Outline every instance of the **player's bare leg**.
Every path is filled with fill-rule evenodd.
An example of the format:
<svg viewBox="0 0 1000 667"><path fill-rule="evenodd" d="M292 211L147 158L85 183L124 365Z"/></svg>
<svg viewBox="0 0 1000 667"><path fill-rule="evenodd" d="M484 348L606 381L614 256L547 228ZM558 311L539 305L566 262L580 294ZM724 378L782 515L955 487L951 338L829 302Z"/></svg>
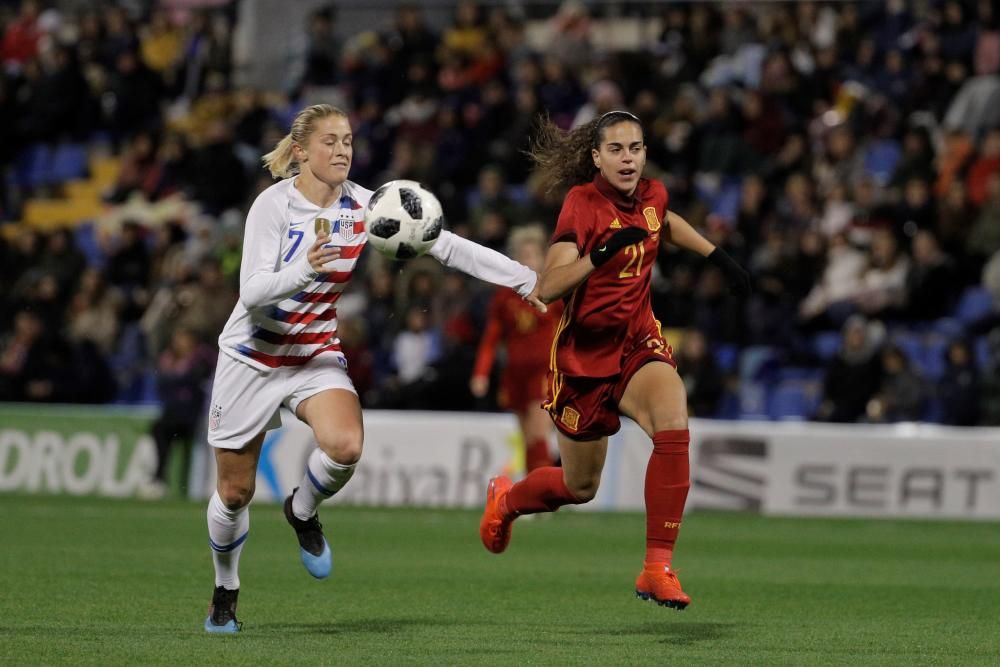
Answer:
<svg viewBox="0 0 1000 667"><path fill-rule="evenodd" d="M518 423L525 443L525 468L528 473L538 468L552 465L553 461L549 449L549 435L552 429L550 416L547 411L542 408L539 399L538 405L532 405L517 414Z"/></svg>
<svg viewBox="0 0 1000 667"><path fill-rule="evenodd" d="M500 476L492 479L487 490L486 506L480 524L480 535L485 547L493 553L502 553L509 544L513 520L522 515L556 511L562 505L587 503L596 495L607 451L607 437L592 441L574 441L559 433L559 443L562 467L547 466L535 469L524 479L513 485L508 477Z"/></svg>
<svg viewBox="0 0 1000 667"><path fill-rule="evenodd" d="M684 507L690 484L690 468L688 455L689 439L685 387L675 369L667 363L651 362L640 368L630 380L619 405L621 412L635 420L653 441L653 450L647 466L644 491L647 517L647 543L643 569L636 581L636 595L642 599L654 601L661 605L683 610L690 602L690 597L685 594L671 566L672 555L681 524Z"/></svg>
<svg viewBox="0 0 1000 667"><path fill-rule="evenodd" d="M215 634L233 634L240 630L241 625L236 618L236 609L240 583L238 573L239 558L249 532L249 514L248 505L254 493L256 470L264 434L260 433L240 450L216 449L217 479L217 489L209 501L207 516L210 543L215 571L215 586L212 600L204 627L207 632Z"/></svg>
<svg viewBox="0 0 1000 667"><path fill-rule="evenodd" d="M337 493L350 479L361 456L363 439L363 427L361 406L355 393L343 389L329 389L303 400L296 409L296 415L312 427L318 446L309 457L305 474L300 484L284 501L285 518L294 529L300 546L300 557L308 572L315 578L326 578L332 572L332 553L319 522L317 508L321 502Z"/></svg>

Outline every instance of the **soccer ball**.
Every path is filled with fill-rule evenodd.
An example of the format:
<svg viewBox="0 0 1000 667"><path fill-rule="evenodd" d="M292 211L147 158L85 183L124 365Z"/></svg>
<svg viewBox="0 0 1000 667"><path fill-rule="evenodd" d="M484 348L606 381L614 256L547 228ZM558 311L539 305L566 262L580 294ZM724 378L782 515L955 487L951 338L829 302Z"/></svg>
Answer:
<svg viewBox="0 0 1000 667"><path fill-rule="evenodd" d="M409 180L393 180L379 187L372 195L365 213L365 228L368 243L381 253L393 259L411 259L427 252L440 235L444 221L442 207L436 196L417 182Z"/></svg>

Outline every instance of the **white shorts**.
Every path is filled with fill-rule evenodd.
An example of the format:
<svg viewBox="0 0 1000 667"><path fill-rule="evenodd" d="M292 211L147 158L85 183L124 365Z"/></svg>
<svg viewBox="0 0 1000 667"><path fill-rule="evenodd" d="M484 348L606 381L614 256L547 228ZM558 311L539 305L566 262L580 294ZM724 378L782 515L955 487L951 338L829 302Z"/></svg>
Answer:
<svg viewBox="0 0 1000 667"><path fill-rule="evenodd" d="M228 449L242 449L259 433L281 427L280 408L284 404L294 415L299 404L307 398L328 389L342 389L357 393L346 371L346 364L342 356L332 353L320 354L302 366L276 368L266 373L232 357L224 352L220 352L213 385L208 422L208 442L212 447Z"/></svg>

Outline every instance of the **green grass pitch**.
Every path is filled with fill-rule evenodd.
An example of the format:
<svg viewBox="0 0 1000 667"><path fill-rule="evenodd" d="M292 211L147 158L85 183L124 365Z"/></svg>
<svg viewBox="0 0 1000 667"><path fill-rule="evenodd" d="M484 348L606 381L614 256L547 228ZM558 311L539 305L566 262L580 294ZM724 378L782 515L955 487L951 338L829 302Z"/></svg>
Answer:
<svg viewBox="0 0 1000 667"><path fill-rule="evenodd" d="M1000 656L1000 533L996 524L778 519L742 515L699 513L687 516L675 564L694 603L682 613L634 599L633 582L642 561L643 516L571 512L517 524L509 551L501 556L488 555L477 540L478 513L463 511L326 507L320 512L335 551L334 576L321 583L310 578L299 563L295 539L276 505L253 506L251 535L242 556L240 616L245 632L235 637L205 636L202 626L213 583L202 504L174 501L162 503L0 495L0 665L293 665L407 664L502 665L825 664L999 664Z"/></svg>

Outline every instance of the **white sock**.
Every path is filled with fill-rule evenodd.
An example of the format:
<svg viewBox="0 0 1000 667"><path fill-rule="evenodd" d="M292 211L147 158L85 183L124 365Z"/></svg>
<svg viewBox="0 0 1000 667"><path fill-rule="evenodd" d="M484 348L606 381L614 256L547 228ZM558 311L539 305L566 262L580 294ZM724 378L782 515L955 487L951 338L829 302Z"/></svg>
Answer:
<svg viewBox="0 0 1000 667"><path fill-rule="evenodd" d="M224 505L217 490L209 500L207 515L208 529L215 571L215 585L224 587L229 590L239 589L238 565L241 552L249 531L249 507L245 506L237 510L230 510Z"/></svg>
<svg viewBox="0 0 1000 667"><path fill-rule="evenodd" d="M313 451L308 460L306 473L292 499L292 512L299 519L306 520L315 515L319 504L336 493L348 482L355 470L356 464L343 465L334 461L318 448Z"/></svg>

